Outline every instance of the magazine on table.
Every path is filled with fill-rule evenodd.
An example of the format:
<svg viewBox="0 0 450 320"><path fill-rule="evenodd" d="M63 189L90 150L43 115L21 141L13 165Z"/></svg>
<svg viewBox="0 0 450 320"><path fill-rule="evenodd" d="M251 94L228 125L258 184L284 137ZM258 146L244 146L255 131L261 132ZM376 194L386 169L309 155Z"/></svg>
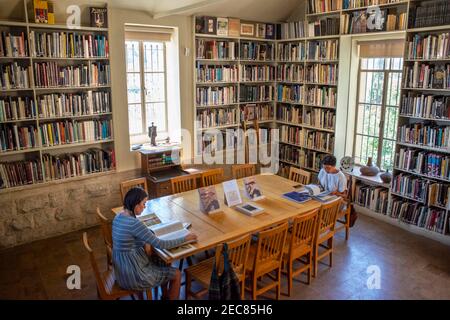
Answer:
<svg viewBox="0 0 450 320"><path fill-rule="evenodd" d="M218 200L216 191L214 186L209 186L207 187L203 187L198 189L200 201L200 208L201 212L208 214L219 212L220 212L220 204Z"/></svg>
<svg viewBox="0 0 450 320"><path fill-rule="evenodd" d="M265 198L266 197L262 195L262 192L258 185L257 185L255 177L248 177L243 179L244 185L244 191L247 197L252 200L254 201L261 200Z"/></svg>

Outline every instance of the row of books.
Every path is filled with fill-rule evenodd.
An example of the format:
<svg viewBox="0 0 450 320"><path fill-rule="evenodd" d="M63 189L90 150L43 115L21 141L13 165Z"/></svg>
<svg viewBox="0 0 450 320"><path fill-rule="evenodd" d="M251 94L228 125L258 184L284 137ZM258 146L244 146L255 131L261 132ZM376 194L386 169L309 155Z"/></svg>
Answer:
<svg viewBox="0 0 450 320"><path fill-rule="evenodd" d="M1 152L9 151L20 150L38 147L39 145L38 136L38 132L35 125L23 125L19 126L14 124L15 125L0 125L0 134Z"/></svg>
<svg viewBox="0 0 450 320"><path fill-rule="evenodd" d="M0 80L1 88L5 90L14 89L22 89L31 88L32 84L32 70L30 66L24 66L20 65L16 62L12 63L6 64L0 64Z"/></svg>
<svg viewBox="0 0 450 320"><path fill-rule="evenodd" d="M114 150L108 149L109 150L104 150L97 148L93 148L80 153L76 153L56 155L44 154L43 157L44 176L46 181L65 179L73 177L77 177L100 172L106 172L115 169L115 155Z"/></svg>
<svg viewBox="0 0 450 320"><path fill-rule="evenodd" d="M414 124L401 126L399 132L399 141L404 143L408 143L449 150L450 146L450 127L446 126L435 126L425 125L421 123L416 123Z"/></svg>
<svg viewBox="0 0 450 320"><path fill-rule="evenodd" d="M308 25L308 35L309 37L320 36L324 36L339 35L339 29L340 25L339 22L339 18L322 18L318 20L313 22L309 22Z"/></svg>
<svg viewBox="0 0 450 320"><path fill-rule="evenodd" d="M239 114L238 109L234 108L222 108L218 109L208 109L202 110L197 112L196 120L198 124L197 127L202 128L208 128L220 126L231 125L236 125L239 121Z"/></svg>
<svg viewBox="0 0 450 320"><path fill-rule="evenodd" d="M381 12L381 23L377 23L375 13L364 11L356 11L342 15L341 24L341 34L354 34L372 32L390 31L401 30L405 30L407 21L407 12L398 12L390 13L387 9L379 11Z"/></svg>
<svg viewBox="0 0 450 320"><path fill-rule="evenodd" d="M224 59L235 60L239 55L238 47L238 43L234 41L204 40L206 39L195 39L196 47L196 59Z"/></svg>
<svg viewBox="0 0 450 320"><path fill-rule="evenodd" d="M287 122L295 124L302 124L303 122L303 108L299 106L294 106L281 104L277 106L276 113L276 119L280 121Z"/></svg>
<svg viewBox="0 0 450 320"><path fill-rule="evenodd" d="M376 212L387 215L388 205L388 200L389 194L388 189L384 188L367 185L359 183L355 185L354 197L354 201L361 206Z"/></svg>
<svg viewBox="0 0 450 320"><path fill-rule="evenodd" d="M333 130L335 125L336 116L334 111L330 110L310 107L304 107L303 119L303 123L317 128L328 129Z"/></svg>
<svg viewBox="0 0 450 320"><path fill-rule="evenodd" d="M450 34L448 31L447 33L433 34L423 35L419 34L415 34L412 39L407 42L407 55L409 59L444 59L450 57Z"/></svg>
<svg viewBox="0 0 450 320"><path fill-rule="evenodd" d="M450 96L423 95L425 94L417 95L410 92L406 95L405 93L402 97L402 101L400 109L400 113L404 115L423 118L430 119L450 119Z"/></svg>
<svg viewBox="0 0 450 320"><path fill-rule="evenodd" d="M0 97L0 122L14 120L31 119L36 117L36 109L35 104L33 98L27 96L23 97L14 97L11 96L7 97Z"/></svg>
<svg viewBox="0 0 450 320"><path fill-rule="evenodd" d="M307 60L337 60L339 51L339 40L320 40L318 41L311 41L307 42Z"/></svg>
<svg viewBox="0 0 450 320"><path fill-rule="evenodd" d="M24 57L28 56L28 43L23 32L18 33L18 32L11 33L11 32L2 31L0 34L0 57Z"/></svg>
<svg viewBox="0 0 450 320"><path fill-rule="evenodd" d="M112 136L112 120L106 120L72 121L68 120L64 121L39 124L39 130L41 138L42 146L47 147L59 145L78 143L96 141L110 139Z"/></svg>
<svg viewBox="0 0 450 320"><path fill-rule="evenodd" d="M405 202L403 199L394 199L392 203L391 216L400 220L406 223L414 225L418 227L433 231L439 233L444 233L446 221L445 220L447 216L445 210L440 210L433 208L428 208L418 203Z"/></svg>
<svg viewBox="0 0 450 320"><path fill-rule="evenodd" d="M86 86L96 86L109 85L110 81L110 67L108 63L94 62L87 64L83 64L72 66L60 66L55 62L40 62L34 64L35 78L35 83L37 87L60 87L69 86L73 87Z"/></svg>
<svg viewBox="0 0 450 320"><path fill-rule="evenodd" d="M431 152L420 151L411 149L400 148L395 157L395 166L400 169L417 173L431 177L433 177L450 180L450 156L441 155Z"/></svg>
<svg viewBox="0 0 450 320"><path fill-rule="evenodd" d="M388 4L397 3L405 0L343 0L342 9L351 9L365 7L370 6L374 6Z"/></svg>
<svg viewBox="0 0 450 320"><path fill-rule="evenodd" d="M301 64L280 64L282 65L277 65L277 72L276 77L278 81L287 82L300 82L304 81L304 66Z"/></svg>
<svg viewBox="0 0 450 320"><path fill-rule="evenodd" d="M343 0L308 0L308 13L312 14L317 13L325 13L327 12L341 10L342 8L342 4Z"/></svg>
<svg viewBox="0 0 450 320"><path fill-rule="evenodd" d="M405 196L409 198L420 202L425 203L427 199L428 186L430 185L430 180L420 178L414 175L401 173L393 177L392 184L392 192Z"/></svg>
<svg viewBox="0 0 450 320"><path fill-rule="evenodd" d="M277 39L292 39L303 38L306 36L305 29L305 25L304 21L294 21L296 22L292 22L282 23L278 25L277 26L277 31L278 35Z"/></svg>
<svg viewBox="0 0 450 320"><path fill-rule="evenodd" d="M307 87L304 92L304 98L303 103L309 105L326 107L335 108L337 99L337 89L332 87Z"/></svg>
<svg viewBox="0 0 450 320"><path fill-rule="evenodd" d="M261 121L274 119L273 118L273 105L271 104L246 104L248 105L241 106L240 121L250 121L257 120Z"/></svg>
<svg viewBox="0 0 450 320"><path fill-rule="evenodd" d="M43 172L41 163L40 159L35 159L31 160L12 162L0 162L0 189L21 186L30 184L34 184L43 182Z"/></svg>
<svg viewBox="0 0 450 320"><path fill-rule="evenodd" d="M258 86L241 86L239 91L240 97L240 102L248 102L269 101L273 101L275 97L275 87L268 85L260 85Z"/></svg>
<svg viewBox="0 0 450 320"><path fill-rule="evenodd" d="M197 106L220 105L234 103L238 102L237 92L238 94L237 87L231 86L224 87L200 87L196 88L196 102Z"/></svg>
<svg viewBox="0 0 450 320"><path fill-rule="evenodd" d="M238 82L238 69L236 65L197 65L196 70L196 76L197 82Z"/></svg>
<svg viewBox="0 0 450 320"><path fill-rule="evenodd" d="M72 58L84 58L109 57L109 43L107 38L105 35L95 34L90 34L71 32L40 32L30 31L30 38L32 57Z"/></svg>
<svg viewBox="0 0 450 320"><path fill-rule="evenodd" d="M240 59L247 60L252 60L263 61L268 60L270 61L275 60L275 45L272 43L266 44L268 43L252 42L248 41L244 42L241 41L240 46Z"/></svg>
<svg viewBox="0 0 450 320"><path fill-rule="evenodd" d="M239 65L239 77L240 81L275 81L275 72L276 70L274 66L270 66L264 65L265 66L257 65Z"/></svg>
<svg viewBox="0 0 450 320"><path fill-rule="evenodd" d="M322 151L332 153L334 149L334 136L333 134L302 128L284 125L280 126L280 141L297 145L303 147Z"/></svg>
<svg viewBox="0 0 450 320"><path fill-rule="evenodd" d="M107 113L111 112L110 93L106 91L92 91L90 90L82 93L66 93L41 95L37 97L37 104L38 114L40 118L47 118L69 116L77 116Z"/></svg>
<svg viewBox="0 0 450 320"><path fill-rule="evenodd" d="M277 87L277 102L281 102L302 103L304 94L304 86L300 85L284 85L278 84Z"/></svg>
<svg viewBox="0 0 450 320"><path fill-rule="evenodd" d="M411 7L409 11L410 21L410 28L418 28L434 26L441 25L450 25L450 3L446 0L439 0L441 1L422 2L415 7Z"/></svg>
<svg viewBox="0 0 450 320"><path fill-rule="evenodd" d="M439 89L450 89L450 64L432 64L420 63L416 61L413 66L405 66L404 73L404 87L410 88Z"/></svg>
<svg viewBox="0 0 450 320"><path fill-rule="evenodd" d="M280 160L289 162L294 164L300 167L313 170L320 170L322 161L326 154L314 151L307 150L301 149L298 147L287 145L280 145Z"/></svg>
<svg viewBox="0 0 450 320"><path fill-rule="evenodd" d="M247 36L265 39L275 39L276 33L276 25L272 23L257 23L246 21L241 23L241 20L236 18L217 17L205 16L196 16L195 21L195 32L198 34L208 34L222 36L228 36L232 37Z"/></svg>
<svg viewBox="0 0 450 320"><path fill-rule="evenodd" d="M450 192L449 184L437 183L433 183L429 185L428 194L428 205L446 209L449 208L449 190Z"/></svg>
<svg viewBox="0 0 450 320"><path fill-rule="evenodd" d="M302 61L305 59L306 55L306 46L304 42L300 42L296 43L279 43L277 46L277 60L280 61Z"/></svg>
<svg viewBox="0 0 450 320"><path fill-rule="evenodd" d="M325 84L336 84L338 79L338 66L335 64L315 64L307 66L305 74L305 81L310 83Z"/></svg>

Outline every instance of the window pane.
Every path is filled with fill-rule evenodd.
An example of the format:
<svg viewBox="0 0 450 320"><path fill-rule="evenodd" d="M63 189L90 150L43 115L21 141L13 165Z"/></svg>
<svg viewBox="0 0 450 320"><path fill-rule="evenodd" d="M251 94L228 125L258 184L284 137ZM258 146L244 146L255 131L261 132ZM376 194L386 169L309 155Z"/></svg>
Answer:
<svg viewBox="0 0 450 320"><path fill-rule="evenodd" d="M164 73L145 73L146 102L165 102L165 94Z"/></svg>
<svg viewBox="0 0 450 320"><path fill-rule="evenodd" d="M127 41L125 42L126 46L126 54L127 72L139 72L140 67L139 58L139 42L137 41Z"/></svg>
<svg viewBox="0 0 450 320"><path fill-rule="evenodd" d="M164 72L164 44L160 42L144 42L144 64L145 72Z"/></svg>
<svg viewBox="0 0 450 320"><path fill-rule="evenodd" d="M128 73L127 76L127 85L128 99L128 103L140 103L141 101L141 88L140 90L141 85L140 81L140 77L139 73Z"/></svg>
<svg viewBox="0 0 450 320"><path fill-rule="evenodd" d="M136 134L140 134L143 132L142 127L142 115L141 106L140 104L136 104L134 105L129 105L128 108L129 129L130 134L132 135Z"/></svg>
<svg viewBox="0 0 450 320"><path fill-rule="evenodd" d="M396 107L386 107L385 116L384 137L385 138L395 140L396 138L396 131L398 115L398 108Z"/></svg>
<svg viewBox="0 0 450 320"><path fill-rule="evenodd" d="M158 132L162 132L167 131L166 124L166 120L165 103L147 103L146 106L146 125L148 129L149 125L150 127L152 122L154 122L154 125L157 126L157 130Z"/></svg>
<svg viewBox="0 0 450 320"><path fill-rule="evenodd" d="M400 103L400 95L401 77L401 73L389 73L388 86L388 90L387 95L386 104L392 106L398 106Z"/></svg>
<svg viewBox="0 0 450 320"><path fill-rule="evenodd" d="M364 136L356 135L355 155L355 159L356 163L363 164L367 164L368 157L372 157L375 164L377 160L378 144L378 138Z"/></svg>
<svg viewBox="0 0 450 320"><path fill-rule="evenodd" d="M383 92L384 77L384 73L382 72L371 72L368 78L366 92L367 90L366 101L367 103L378 104L382 104Z"/></svg>
<svg viewBox="0 0 450 320"><path fill-rule="evenodd" d="M394 161L395 145L395 141L389 140L383 140L382 156L381 163L381 169L385 170L390 169L388 170L392 170Z"/></svg>

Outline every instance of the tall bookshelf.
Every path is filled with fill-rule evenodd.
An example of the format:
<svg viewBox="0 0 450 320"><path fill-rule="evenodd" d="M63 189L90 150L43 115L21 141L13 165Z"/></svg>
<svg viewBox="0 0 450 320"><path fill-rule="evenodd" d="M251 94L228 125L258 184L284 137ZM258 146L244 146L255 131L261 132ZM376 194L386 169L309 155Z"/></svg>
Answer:
<svg viewBox="0 0 450 320"><path fill-rule="evenodd" d="M9 81L2 77L0 100L0 173L0 193L57 182L110 173L115 170L114 141L112 127L111 81L109 62L109 36L107 28L96 28L85 26L72 30L66 25L33 23L28 14L29 0L23 0L23 18L19 21L0 20L0 31L8 36L13 48L0 56L0 65L4 73L8 66L12 70L23 69L22 78L27 76L26 84L9 77ZM49 45L40 47L44 42L40 36L47 39ZM11 40L11 36L17 36L16 42ZM73 42L73 47L67 45Z"/></svg>
<svg viewBox="0 0 450 320"><path fill-rule="evenodd" d="M450 180L448 159L450 159L450 143L447 136L440 136L450 130L450 82L449 74L450 70L450 17L450 6L447 1L445 10L444 2L428 1L409 1L409 19L405 47L403 80L398 127L394 173L391 189L392 201L389 216L413 229L450 244L449 196ZM436 7L440 2L442 7ZM431 6L427 13L427 6Z"/></svg>

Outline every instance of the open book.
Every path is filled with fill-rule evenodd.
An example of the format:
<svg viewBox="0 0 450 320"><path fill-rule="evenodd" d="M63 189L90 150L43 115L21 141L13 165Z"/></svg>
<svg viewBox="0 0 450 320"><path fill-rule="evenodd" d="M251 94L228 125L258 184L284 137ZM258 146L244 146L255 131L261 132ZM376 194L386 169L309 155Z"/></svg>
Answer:
<svg viewBox="0 0 450 320"><path fill-rule="evenodd" d="M159 224L163 223L155 213L149 213L151 214L146 214L138 217L138 219L142 222L148 227Z"/></svg>
<svg viewBox="0 0 450 320"><path fill-rule="evenodd" d="M312 198L321 202L328 202L337 199L338 197L334 195L331 195L329 191L322 191L321 187L319 185L309 184L310 185L305 185L303 188L303 192L307 191Z"/></svg>
<svg viewBox="0 0 450 320"><path fill-rule="evenodd" d="M156 236L162 240L172 240L184 237L189 234L189 232L180 221L173 221L166 223L161 223L157 225L150 226L149 228ZM162 251L167 254L174 258L184 254L195 249L195 247L190 243L196 242L196 240L191 240L185 242L174 248L170 249L163 249Z"/></svg>

